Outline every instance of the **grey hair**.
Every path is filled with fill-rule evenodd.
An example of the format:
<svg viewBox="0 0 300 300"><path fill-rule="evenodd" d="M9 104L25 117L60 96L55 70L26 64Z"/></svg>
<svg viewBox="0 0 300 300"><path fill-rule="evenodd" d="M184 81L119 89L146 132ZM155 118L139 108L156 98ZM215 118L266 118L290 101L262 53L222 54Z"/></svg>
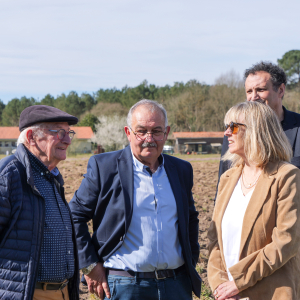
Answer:
<svg viewBox="0 0 300 300"><path fill-rule="evenodd" d="M48 126L48 124L46 123L38 123L25 129L21 132L18 138L17 142L17 146L20 144L28 144L27 136L27 132L30 130L34 130L33 131L36 136L43 137L44 135L44 134L43 130L40 129L45 128L49 127Z"/></svg>
<svg viewBox="0 0 300 300"><path fill-rule="evenodd" d="M163 113L165 121L165 129L168 125L167 113L166 111L162 104L161 104L156 101L146 99L142 99L132 106L129 111L127 117L127 126L131 128L132 126L132 116L137 107L141 106L142 105L149 107L149 109L152 113L153 112L157 110L161 111Z"/></svg>

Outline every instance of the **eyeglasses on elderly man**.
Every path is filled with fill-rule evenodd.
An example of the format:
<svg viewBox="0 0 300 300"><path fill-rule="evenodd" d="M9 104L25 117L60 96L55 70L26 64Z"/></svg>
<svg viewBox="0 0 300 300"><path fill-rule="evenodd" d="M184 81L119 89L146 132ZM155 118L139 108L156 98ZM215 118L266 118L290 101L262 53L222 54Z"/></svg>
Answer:
<svg viewBox="0 0 300 300"><path fill-rule="evenodd" d="M152 135L152 138L156 141L160 141L164 140L166 132L164 132L160 130L154 130L151 132L146 131L148 130L144 130L140 129L136 131L134 131L129 127L133 134L136 136L137 140L141 141L145 141L148 137Z"/></svg>
<svg viewBox="0 0 300 300"><path fill-rule="evenodd" d="M51 132L57 133L57 137L59 140L63 140L65 137L67 133L72 141L72 139L73 139L76 133L74 132L76 131L71 130L67 132L66 130L62 129L57 130L49 129L50 133Z"/></svg>

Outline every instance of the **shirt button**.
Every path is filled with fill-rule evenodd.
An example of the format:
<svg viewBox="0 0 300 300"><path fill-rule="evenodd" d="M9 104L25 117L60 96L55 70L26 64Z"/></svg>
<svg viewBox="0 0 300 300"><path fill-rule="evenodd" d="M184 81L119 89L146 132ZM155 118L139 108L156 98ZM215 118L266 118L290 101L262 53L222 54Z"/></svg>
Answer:
<svg viewBox="0 0 300 300"><path fill-rule="evenodd" d="M41 174L42 175L44 175L42 171Z"/></svg>
<svg viewBox="0 0 300 300"><path fill-rule="evenodd" d="M72 252L68 251L68 255L69 254Z"/></svg>
<svg viewBox="0 0 300 300"><path fill-rule="evenodd" d="M66 226L66 229L68 229L68 226Z"/></svg>

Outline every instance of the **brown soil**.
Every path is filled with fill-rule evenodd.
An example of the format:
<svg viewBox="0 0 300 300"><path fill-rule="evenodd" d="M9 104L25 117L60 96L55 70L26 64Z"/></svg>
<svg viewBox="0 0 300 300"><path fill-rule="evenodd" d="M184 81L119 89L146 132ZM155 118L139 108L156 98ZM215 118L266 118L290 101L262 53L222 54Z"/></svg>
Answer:
<svg viewBox="0 0 300 300"><path fill-rule="evenodd" d="M207 286L207 268L208 252L207 247L208 245L207 232L211 219L214 206L214 198L216 189L218 168L218 156L215 160L197 160L193 159L191 162L194 172L194 183L193 192L196 208L199 213L199 241L201 249L197 270ZM86 171L88 158L70 158L65 161L61 162L58 167L65 180L65 193L67 201L70 201L73 196L75 191L79 188L81 182ZM80 299L90 299L87 289L84 286L80 286L81 292ZM206 297L202 299L208 299Z"/></svg>

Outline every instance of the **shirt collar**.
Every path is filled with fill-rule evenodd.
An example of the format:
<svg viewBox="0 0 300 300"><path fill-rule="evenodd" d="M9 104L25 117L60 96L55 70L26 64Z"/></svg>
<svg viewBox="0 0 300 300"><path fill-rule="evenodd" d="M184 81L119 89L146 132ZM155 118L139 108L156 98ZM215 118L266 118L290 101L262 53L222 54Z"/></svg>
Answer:
<svg viewBox="0 0 300 300"><path fill-rule="evenodd" d="M58 176L59 175L59 171L57 167L55 167L52 171L51 169L51 173L55 176Z"/></svg>
<svg viewBox="0 0 300 300"><path fill-rule="evenodd" d="M32 154L26 146L25 148L27 151L32 168L36 169L40 174L40 175L44 176L49 180L53 179L53 176L55 176L59 175L59 171L56 167L51 171L49 171L49 169L33 154ZM34 161L34 165L33 163Z"/></svg>
<svg viewBox="0 0 300 300"><path fill-rule="evenodd" d="M133 164L136 168L142 172L144 171L147 166L142 163L133 155L132 150L131 151L131 152L133 160ZM164 165L164 157L162 153L158 158L159 163L159 167L157 168L159 168Z"/></svg>

